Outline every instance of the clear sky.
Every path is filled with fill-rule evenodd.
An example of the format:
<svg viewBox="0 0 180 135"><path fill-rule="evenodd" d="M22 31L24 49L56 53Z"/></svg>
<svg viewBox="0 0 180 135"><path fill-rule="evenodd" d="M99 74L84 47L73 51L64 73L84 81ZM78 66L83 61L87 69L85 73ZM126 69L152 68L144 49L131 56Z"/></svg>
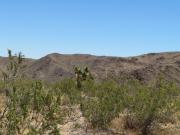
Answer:
<svg viewBox="0 0 180 135"><path fill-rule="evenodd" d="M80 53L100 55L123 56L132 56L152 52L176 51L180 51L180 0L0 0L0 55L6 56L7 47L16 52L21 51L28 57L39 58L49 53L56 52L65 54Z"/></svg>

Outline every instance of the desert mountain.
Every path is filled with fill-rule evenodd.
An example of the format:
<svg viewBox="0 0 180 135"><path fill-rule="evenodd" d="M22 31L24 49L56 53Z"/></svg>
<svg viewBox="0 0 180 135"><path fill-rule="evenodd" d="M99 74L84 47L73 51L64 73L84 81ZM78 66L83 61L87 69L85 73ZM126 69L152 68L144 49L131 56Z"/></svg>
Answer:
<svg viewBox="0 0 180 135"><path fill-rule="evenodd" d="M97 56L81 54L65 55L54 53L46 56L42 58L36 60L30 59L26 59L26 64L27 66L24 71L28 77L35 79L40 79L44 80L53 81L67 77L73 77L74 75L73 68L76 66L85 67L83 66L88 66L95 78L100 79L104 79L108 77L114 77L118 79L122 76L126 76L133 77L141 81L149 81L153 79L158 73L162 73L169 79L174 80L180 84L180 52L169 52L165 53L152 53L144 55L133 57L117 57ZM8 59L0 56L0 68L4 70L7 63L8 63Z"/></svg>

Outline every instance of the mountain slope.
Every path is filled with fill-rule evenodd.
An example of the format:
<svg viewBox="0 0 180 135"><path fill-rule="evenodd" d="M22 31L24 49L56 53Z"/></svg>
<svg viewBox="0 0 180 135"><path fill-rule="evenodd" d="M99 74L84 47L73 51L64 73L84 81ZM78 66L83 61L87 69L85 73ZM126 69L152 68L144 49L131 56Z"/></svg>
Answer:
<svg viewBox="0 0 180 135"><path fill-rule="evenodd" d="M153 53L139 56L135 57L126 57L128 58L116 57L99 56L87 55L78 54L70 55L65 55L54 53L55 54L50 54L40 59L36 60L26 59L27 66L25 72L28 76L32 78L45 80L52 81L66 77L74 77L73 68L76 66L85 67L83 66L88 66L95 78L99 79L103 79L107 77L114 77L118 78L123 75L130 76L142 81L149 81L153 79L158 73L162 72L169 79L174 80L180 84L180 52L173 52L171 53ZM0 69L4 69L7 63L8 59L6 58L0 57Z"/></svg>

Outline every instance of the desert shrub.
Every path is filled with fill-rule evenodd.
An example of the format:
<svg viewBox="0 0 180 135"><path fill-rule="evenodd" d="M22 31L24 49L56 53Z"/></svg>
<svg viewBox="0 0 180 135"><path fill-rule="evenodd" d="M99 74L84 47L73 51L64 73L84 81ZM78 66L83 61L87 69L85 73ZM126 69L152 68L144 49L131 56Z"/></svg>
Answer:
<svg viewBox="0 0 180 135"><path fill-rule="evenodd" d="M81 104L81 108L84 116L89 120L94 128L107 128L112 120L116 117L118 117L119 113L124 113L124 110L126 110L127 116L126 128L136 128L141 131L142 134L146 134L150 133L150 129L154 126L156 122L161 122L166 120L166 118L170 118L171 115L179 110L179 99L180 89L174 84L161 79L155 84L150 86L143 84L136 80L131 80L126 83L120 84L110 81L99 83L93 83L91 82L86 84L83 91L85 95L82 100Z"/></svg>
<svg viewBox="0 0 180 135"><path fill-rule="evenodd" d="M59 98L60 98L65 95L66 96L68 97L66 98L69 98L71 104L76 104L80 103L81 99L81 90L77 89L75 81L71 79L65 79L61 81L56 83L57 84L54 84L53 88L55 91L59 96Z"/></svg>
<svg viewBox="0 0 180 135"><path fill-rule="evenodd" d="M93 80L87 80L89 81L84 81L83 83L83 87L81 89L81 94L83 94L83 96L92 97L94 97L96 95L97 91L97 87L98 87L96 82Z"/></svg>
<svg viewBox="0 0 180 135"><path fill-rule="evenodd" d="M7 98L4 110L3 111L0 115L0 134L22 134L23 130L23 128L28 128L31 134L43 134L49 130L54 134L59 134L59 129L57 129L57 123L62 120L61 117L60 108L57 103L57 99L58 99L56 94L54 91L50 91L50 87L46 84L41 81L31 80L25 78L22 73L23 67L26 65L23 65L23 55L19 52L18 56L14 55L13 56L10 50L8 51L9 57L9 62L7 66L7 70L2 72L4 79L0 83L1 91L2 89L1 93L6 93ZM42 126L38 128L37 127L33 127L30 125L34 118L37 123L40 115L41 117ZM35 114L31 119L30 115Z"/></svg>
<svg viewBox="0 0 180 135"><path fill-rule="evenodd" d="M29 127L30 131L35 134L41 133L41 134L45 133L49 128L52 132L52 134L59 133L59 129L57 129L57 124L61 123L62 119L61 108L60 110L62 96L67 96L70 102L70 105L81 104L81 109L83 114L92 125L93 128L107 129L109 125L114 118L118 117L119 113L124 113L124 109L128 113L127 122L126 128L136 128L140 130L144 134L149 134L152 126L156 126L155 123L158 122L163 122L167 120L173 113L179 111L179 105L180 89L174 84L170 82L163 80L159 80L156 84L149 86L143 84L132 80L122 84L117 84L116 82L110 81L99 82L99 83L92 81L85 81L81 89L78 89L74 80L70 79L65 79L55 84L48 85L40 81L24 80L14 80L14 83L9 83L6 85L11 91L8 96L7 105L7 109L3 119L4 119L0 126L6 129L7 134L15 134L20 132L20 126L28 117L29 113L34 112L42 115L42 128L36 129ZM2 125L5 120L5 126ZM5 85L1 85L2 88ZM3 134L6 132L1 132ZM1 82L2 84L5 82Z"/></svg>
<svg viewBox="0 0 180 135"><path fill-rule="evenodd" d="M114 118L118 117L118 116L121 111L122 113L125 108L130 106L131 99L132 99L130 95L133 93L132 90L132 86L123 84L121 85L118 84L114 81L106 81L99 83L91 82L87 82L85 86L84 84L83 91L86 96L83 99L81 104L81 108L84 115L89 121L92 124L93 128L102 128L104 129L108 127L111 122Z"/></svg>
<svg viewBox="0 0 180 135"><path fill-rule="evenodd" d="M0 130L3 134L21 134L21 129L23 124L28 125L24 128L29 128L32 133L34 132L39 134L43 134L49 130L53 132L54 134L59 132L59 129L57 129L57 124L61 122L62 120L60 108L58 103L57 100L58 99L56 93L45 87L44 86L42 82L38 81L30 82L32 81L26 82L22 81L15 81L18 82L16 85L11 84L10 88L13 88L9 95L8 94L6 105L6 111L4 115L0 120L1 122L0 126L1 126L3 131ZM43 117L41 119L42 125L40 128L36 128L29 125L33 120L34 118L38 123L39 116ZM34 114L35 116L31 118L30 119L29 115ZM30 123L24 123L29 119Z"/></svg>
<svg viewBox="0 0 180 135"><path fill-rule="evenodd" d="M135 127L140 129L142 134L145 135L149 133L150 133L151 127L154 126L155 122L164 120L166 117L170 117L178 108L177 107L176 101L178 100L179 90L175 85L164 80L160 80L157 84L158 85L150 86L149 87L141 84L136 85L136 87L138 87L133 95L127 95L131 97L130 98L129 103L125 105L128 109L131 115L130 114L131 119L136 121L136 125Z"/></svg>
<svg viewBox="0 0 180 135"><path fill-rule="evenodd" d="M120 91L117 85L114 84L116 83L109 81L111 82L105 82L101 84L96 84L96 86L92 87L96 89L95 92L93 92L94 97L86 97L82 100L81 107L82 111L84 115L91 123L94 128L101 128L105 129L111 121L114 118L118 116L118 114L122 108L120 98Z"/></svg>

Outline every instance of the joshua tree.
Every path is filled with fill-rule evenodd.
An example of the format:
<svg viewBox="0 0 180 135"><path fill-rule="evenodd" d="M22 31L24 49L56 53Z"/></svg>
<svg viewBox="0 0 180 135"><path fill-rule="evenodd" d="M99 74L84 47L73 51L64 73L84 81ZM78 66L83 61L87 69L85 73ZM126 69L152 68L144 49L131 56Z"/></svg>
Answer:
<svg viewBox="0 0 180 135"><path fill-rule="evenodd" d="M88 68L89 67L84 67L84 69L83 70L78 67L75 67L74 70L76 77L76 83L78 88L81 88L82 84L82 81L91 80L93 80L93 78Z"/></svg>
<svg viewBox="0 0 180 135"><path fill-rule="evenodd" d="M76 78L76 84L79 89L81 86L82 72L80 68L79 67L75 67L74 70Z"/></svg>
<svg viewBox="0 0 180 135"><path fill-rule="evenodd" d="M22 73L22 68L24 67L23 63L24 57L20 51L17 56L16 54L14 55L12 55L12 51L10 50L8 50L8 55L9 63L8 63L6 72L1 70L3 76L3 80L6 81L14 80L14 79L19 77L22 75L21 71Z"/></svg>

